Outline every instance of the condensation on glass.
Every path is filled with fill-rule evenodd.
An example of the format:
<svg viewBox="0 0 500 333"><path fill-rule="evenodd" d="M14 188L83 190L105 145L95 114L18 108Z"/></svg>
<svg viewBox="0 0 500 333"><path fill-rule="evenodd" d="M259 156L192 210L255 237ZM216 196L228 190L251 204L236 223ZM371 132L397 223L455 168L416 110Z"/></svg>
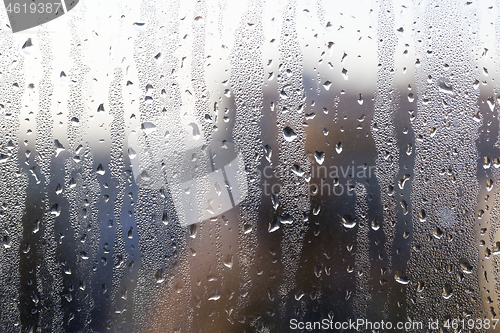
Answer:
<svg viewBox="0 0 500 333"><path fill-rule="evenodd" d="M79 3L69 14L37 28L13 34L2 11L0 30L0 332L247 332L340 331L348 321L358 321L360 331L389 331L391 327L410 332L440 331L494 331L500 302L500 201L499 188L500 1L425 1L395 0L335 2L328 1L128 0Z"/></svg>

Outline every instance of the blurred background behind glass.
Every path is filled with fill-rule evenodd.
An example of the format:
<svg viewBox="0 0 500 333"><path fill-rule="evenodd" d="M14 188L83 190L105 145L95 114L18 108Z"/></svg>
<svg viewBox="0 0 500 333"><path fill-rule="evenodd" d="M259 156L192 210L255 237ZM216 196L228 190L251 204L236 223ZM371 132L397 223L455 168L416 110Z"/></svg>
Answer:
<svg viewBox="0 0 500 333"><path fill-rule="evenodd" d="M498 311L498 224L500 200L496 186L499 178L498 73L500 27L498 2L364 1L156 1L81 2L68 15L39 27L12 34L2 13L0 60L1 202L0 331L10 332L171 332L289 332L290 320L339 322L360 318L395 322L495 318Z"/></svg>

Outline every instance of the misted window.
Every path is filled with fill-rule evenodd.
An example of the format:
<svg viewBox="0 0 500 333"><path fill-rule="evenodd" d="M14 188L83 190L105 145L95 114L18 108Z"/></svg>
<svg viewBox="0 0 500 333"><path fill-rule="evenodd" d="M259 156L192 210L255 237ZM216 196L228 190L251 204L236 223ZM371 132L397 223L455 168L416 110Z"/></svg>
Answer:
<svg viewBox="0 0 500 333"><path fill-rule="evenodd" d="M500 3L496 1L432 1L388 0L370 1L286 0L280 1L178 0L64 1L54 17L20 26L18 16L31 9L29 1L6 1L0 20L0 332L473 332L500 331L499 319L500 181ZM36 1L48 16L48 1Z"/></svg>

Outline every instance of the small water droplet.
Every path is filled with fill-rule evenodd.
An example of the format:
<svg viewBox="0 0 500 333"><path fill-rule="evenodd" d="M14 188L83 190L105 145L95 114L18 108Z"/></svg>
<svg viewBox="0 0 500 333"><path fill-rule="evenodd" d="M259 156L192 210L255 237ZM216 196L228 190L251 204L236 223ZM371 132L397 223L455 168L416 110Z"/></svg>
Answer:
<svg viewBox="0 0 500 333"><path fill-rule="evenodd" d="M342 69L342 73L344 80L346 80L347 82L348 78L348 71L344 68Z"/></svg>
<svg viewBox="0 0 500 333"><path fill-rule="evenodd" d="M228 267L226 268L232 269L233 265L233 256L231 255L227 255L223 262L224 264L224 266Z"/></svg>
<svg viewBox="0 0 500 333"><path fill-rule="evenodd" d="M295 299L298 301L302 299L302 298L305 294L303 290L299 290L295 295Z"/></svg>
<svg viewBox="0 0 500 333"><path fill-rule="evenodd" d="M421 209L418 214L418 216L420 220L420 222L425 222L426 220L426 213L424 209Z"/></svg>
<svg viewBox="0 0 500 333"><path fill-rule="evenodd" d="M335 148L338 155L339 154L341 153L343 149L343 145L342 142L339 142L336 146Z"/></svg>
<svg viewBox="0 0 500 333"><path fill-rule="evenodd" d="M131 147L129 147L128 150L128 154L130 159L133 160L137 155L136 151Z"/></svg>
<svg viewBox="0 0 500 333"><path fill-rule="evenodd" d="M103 168L102 164L99 164L97 168L96 173L100 175L104 175L105 173L104 166Z"/></svg>
<svg viewBox="0 0 500 333"><path fill-rule="evenodd" d="M358 100L358 104L361 105L363 105L363 99L362 94L359 94Z"/></svg>

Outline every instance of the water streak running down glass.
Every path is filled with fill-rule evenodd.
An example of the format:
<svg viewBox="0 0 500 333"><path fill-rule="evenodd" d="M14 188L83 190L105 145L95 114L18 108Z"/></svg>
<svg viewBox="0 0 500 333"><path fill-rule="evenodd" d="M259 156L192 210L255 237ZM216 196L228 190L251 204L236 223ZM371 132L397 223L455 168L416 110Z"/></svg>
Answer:
<svg viewBox="0 0 500 333"><path fill-rule="evenodd" d="M82 1L65 15L40 26L13 34L5 11L0 14L0 245L0 332L293 332L312 331L441 332L499 332L500 266L500 0L469 1L359 0L347 2L319 0L247 1L210 0Z"/></svg>

